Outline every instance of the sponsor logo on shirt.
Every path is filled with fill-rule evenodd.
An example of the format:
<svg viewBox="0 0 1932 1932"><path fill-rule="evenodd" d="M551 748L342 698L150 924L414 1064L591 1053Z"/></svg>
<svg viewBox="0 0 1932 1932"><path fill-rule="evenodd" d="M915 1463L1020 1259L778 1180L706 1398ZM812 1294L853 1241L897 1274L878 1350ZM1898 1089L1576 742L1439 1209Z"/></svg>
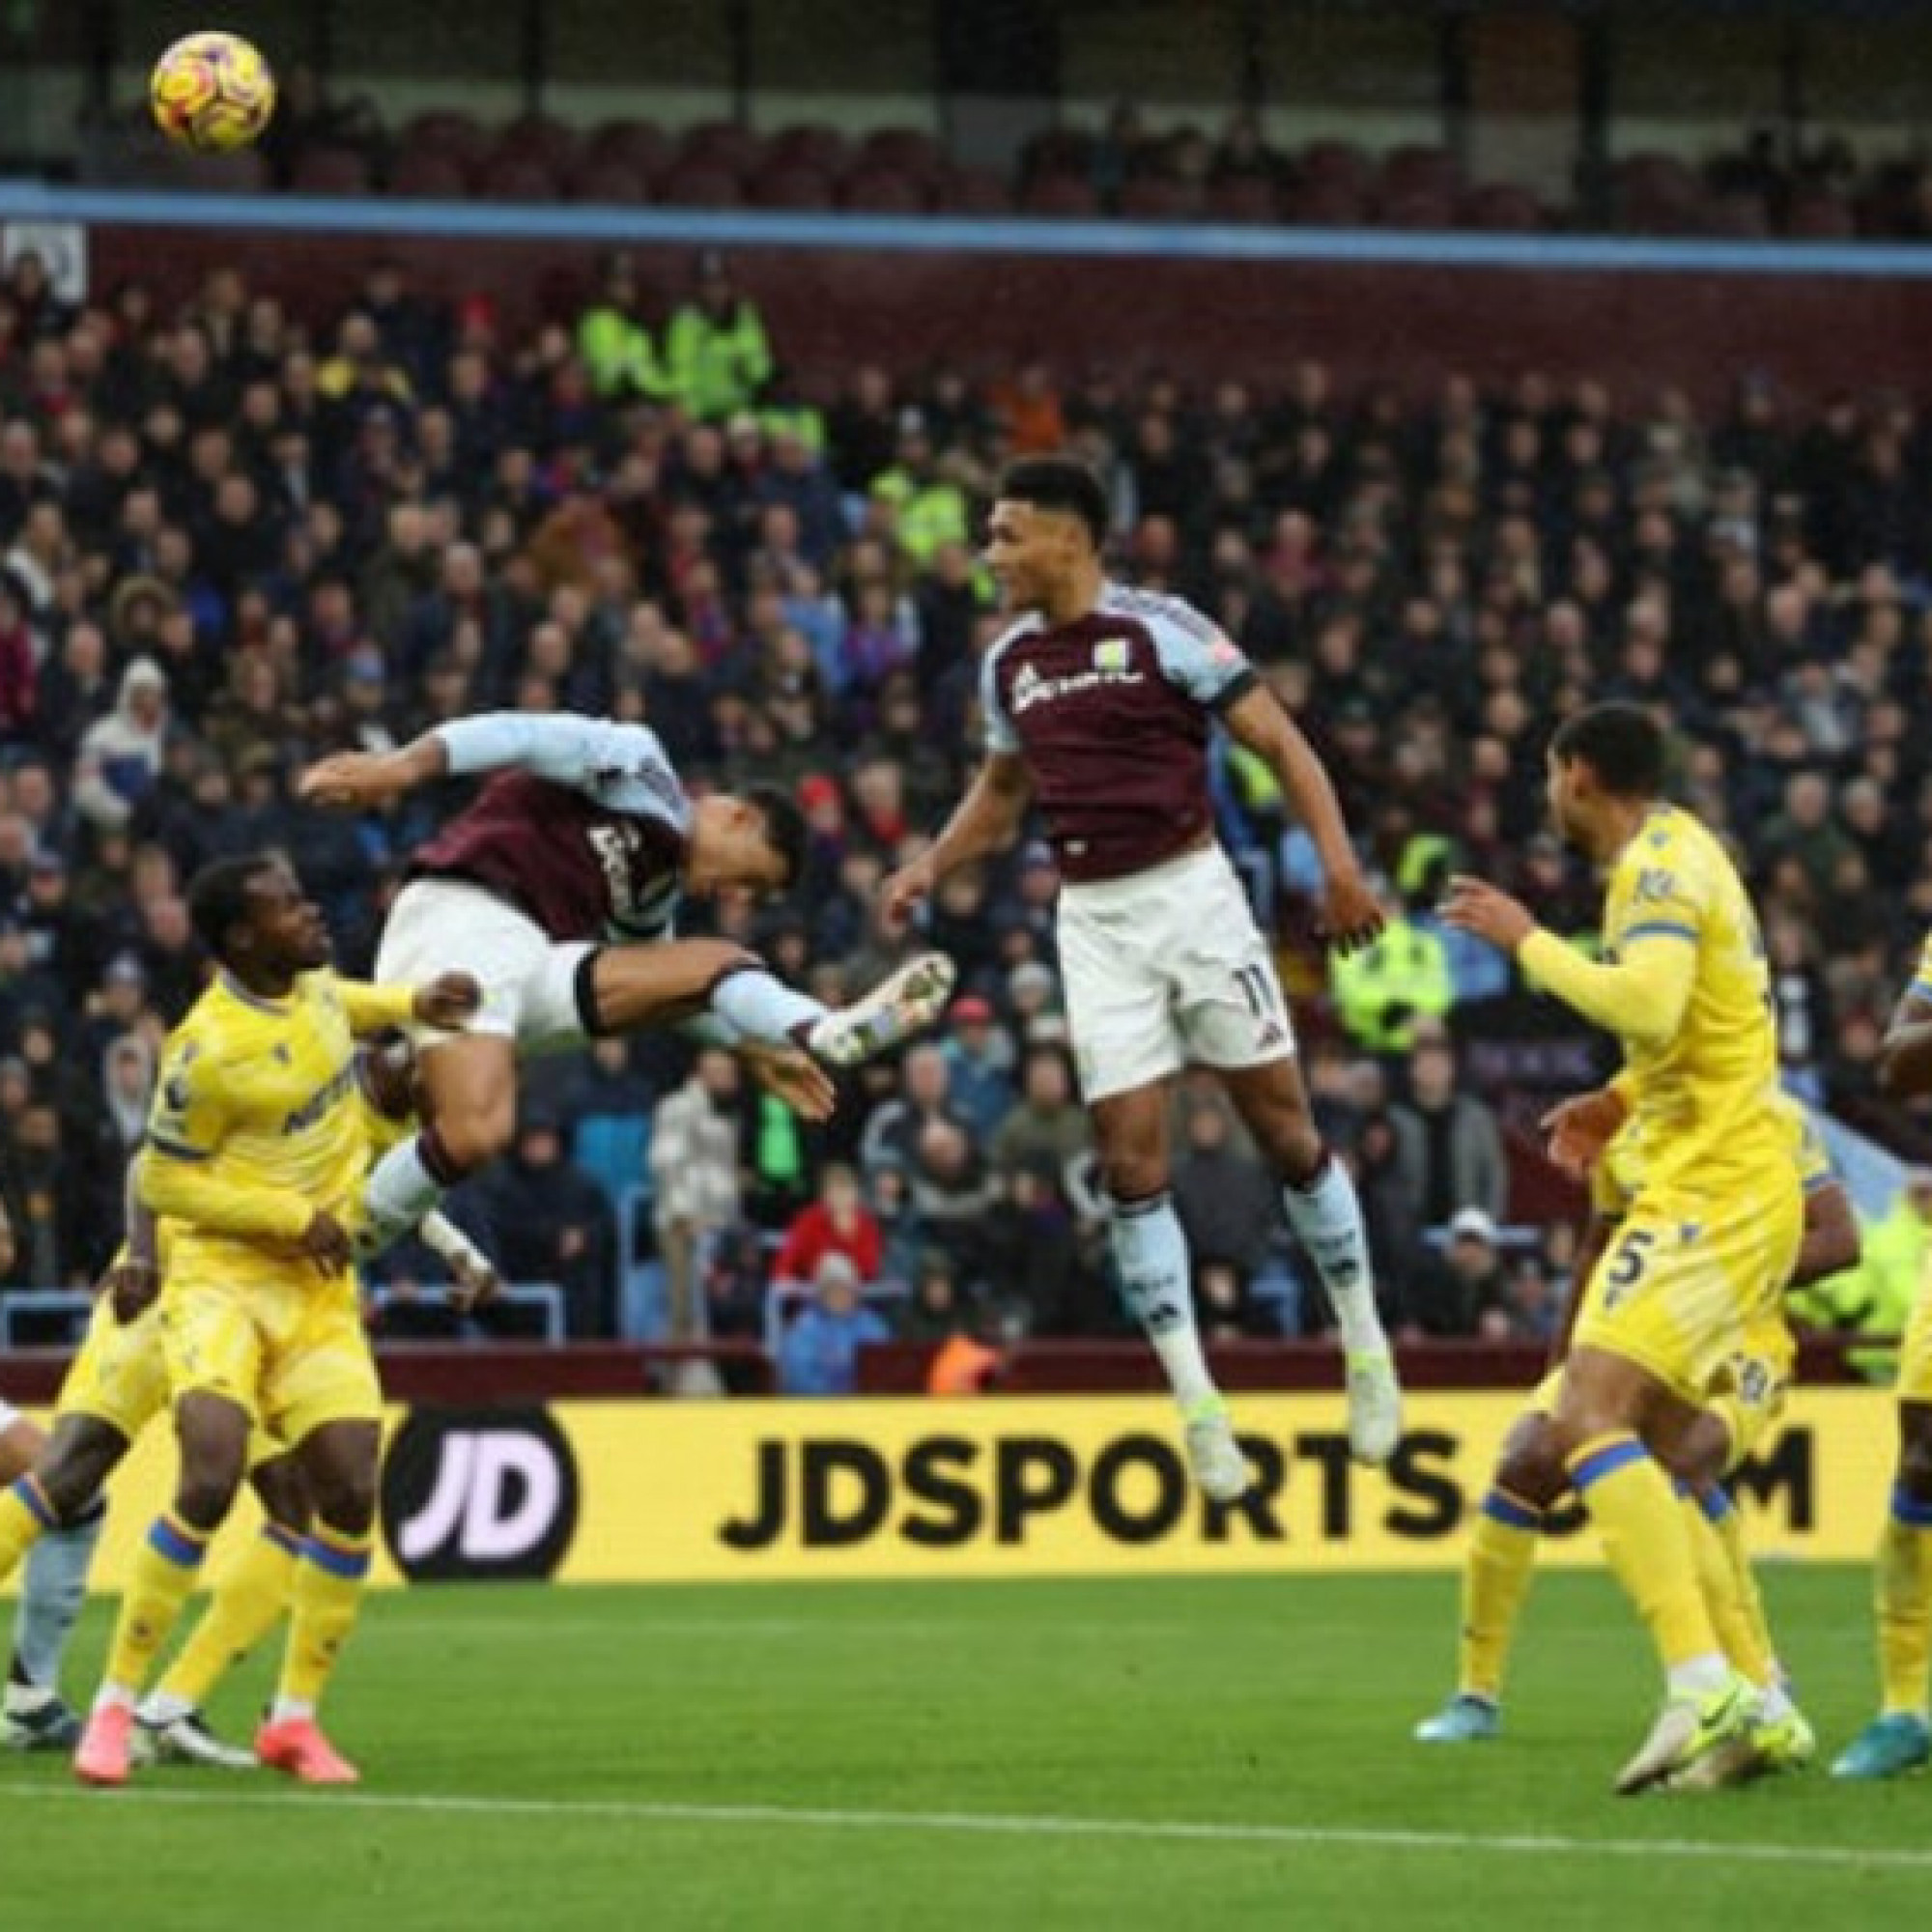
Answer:
<svg viewBox="0 0 1932 1932"><path fill-rule="evenodd" d="M1119 642L1122 662L1119 668L1100 666L1101 653L1109 648L1108 644L1095 645L1094 668L1059 676L1044 676L1032 666L1023 667L1014 678L1009 698L1010 711L1015 717L1039 704L1055 702L1106 686L1130 686L1145 683L1144 673L1127 667L1125 642Z"/></svg>

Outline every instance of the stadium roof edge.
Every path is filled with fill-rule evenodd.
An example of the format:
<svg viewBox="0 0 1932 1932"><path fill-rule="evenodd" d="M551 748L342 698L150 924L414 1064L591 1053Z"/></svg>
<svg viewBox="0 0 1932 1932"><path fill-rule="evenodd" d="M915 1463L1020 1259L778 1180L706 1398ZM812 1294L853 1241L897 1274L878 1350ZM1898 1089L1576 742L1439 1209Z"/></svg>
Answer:
<svg viewBox="0 0 1932 1932"><path fill-rule="evenodd" d="M1932 244L1788 242L1292 228L1129 220L678 210L77 188L0 179L0 222L88 224L393 238L669 245L1153 258L1205 261L1726 275L1932 279Z"/></svg>

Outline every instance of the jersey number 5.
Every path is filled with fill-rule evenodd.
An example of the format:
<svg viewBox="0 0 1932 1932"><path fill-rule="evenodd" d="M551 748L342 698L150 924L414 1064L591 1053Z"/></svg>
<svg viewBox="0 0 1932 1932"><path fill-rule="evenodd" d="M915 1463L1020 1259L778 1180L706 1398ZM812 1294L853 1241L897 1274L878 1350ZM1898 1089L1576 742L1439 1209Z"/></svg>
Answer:
<svg viewBox="0 0 1932 1932"><path fill-rule="evenodd" d="M1657 1236L1653 1231L1633 1229L1625 1233L1611 1248L1605 1266L1603 1304L1605 1309L1614 1308L1636 1288L1648 1264Z"/></svg>

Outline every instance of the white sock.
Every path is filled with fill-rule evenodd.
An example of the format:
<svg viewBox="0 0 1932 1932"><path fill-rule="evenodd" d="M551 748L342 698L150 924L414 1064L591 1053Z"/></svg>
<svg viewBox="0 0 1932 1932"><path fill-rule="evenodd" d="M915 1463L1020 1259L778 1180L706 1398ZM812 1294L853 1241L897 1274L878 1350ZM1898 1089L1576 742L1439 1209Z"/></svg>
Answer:
<svg viewBox="0 0 1932 1932"><path fill-rule="evenodd" d="M1759 1692L1759 1715L1764 1721L1776 1723L1794 1714L1797 1708L1782 1681L1778 1680Z"/></svg>
<svg viewBox="0 0 1932 1932"><path fill-rule="evenodd" d="M1334 1156L1325 1154L1321 1167L1306 1188L1285 1185L1282 1196L1291 1226L1318 1270L1337 1322L1343 1346L1349 1352L1386 1352L1388 1346L1376 1305L1373 1272L1360 1205L1349 1174Z"/></svg>
<svg viewBox="0 0 1932 1932"><path fill-rule="evenodd" d="M315 1715L316 1707L313 1702L278 1696L273 1699L269 1719L271 1724L301 1720L312 1720Z"/></svg>
<svg viewBox="0 0 1932 1932"><path fill-rule="evenodd" d="M1726 1659L1716 1653L1694 1658L1670 1667L1667 1673L1668 1691L1672 1696L1701 1698L1721 1690L1730 1683L1733 1673Z"/></svg>
<svg viewBox="0 0 1932 1932"><path fill-rule="evenodd" d="M51 1690L57 1686L62 1656L85 1597L88 1569L104 1521L104 1509L96 1503L80 1520L50 1532L36 1543L24 1565L21 1598L14 1625L14 1658L19 1670L31 1684Z"/></svg>
<svg viewBox="0 0 1932 1932"><path fill-rule="evenodd" d="M1219 1395L1202 1350L1193 1303L1190 1264L1185 1236L1166 1192L1133 1204L1110 1203L1109 1238L1126 1304L1143 1327L1161 1363L1176 1399L1184 1409Z"/></svg>
<svg viewBox="0 0 1932 1932"><path fill-rule="evenodd" d="M169 1693L156 1690L141 1701L137 1715L142 1722L155 1726L164 1726L193 1715L195 1708L189 1701L176 1693Z"/></svg>
<svg viewBox="0 0 1932 1932"><path fill-rule="evenodd" d="M357 1249L366 1256L378 1254L410 1232L441 1202L445 1189L425 1162L420 1135L399 1143L381 1158L369 1175L364 1193L365 1232Z"/></svg>
<svg viewBox="0 0 1932 1932"><path fill-rule="evenodd" d="M800 1029L810 1027L826 1016L829 1009L817 1001L795 991L763 968L748 967L729 973L713 987L708 1009L737 1030L740 1036L778 1045L791 1044Z"/></svg>

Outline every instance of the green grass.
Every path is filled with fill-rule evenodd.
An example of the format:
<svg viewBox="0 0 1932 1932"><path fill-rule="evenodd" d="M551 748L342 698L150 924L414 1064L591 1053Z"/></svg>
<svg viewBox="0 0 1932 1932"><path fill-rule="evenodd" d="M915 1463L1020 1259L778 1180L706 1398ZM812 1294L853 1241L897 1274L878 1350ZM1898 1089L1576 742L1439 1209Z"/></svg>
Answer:
<svg viewBox="0 0 1932 1932"><path fill-rule="evenodd" d="M330 1707L334 1733L366 1770L356 1794L300 1793L265 1776L147 1773L128 1794L77 1793L64 1761L1 1760L0 1925L21 1932L69 1928L843 1928L1429 1926L1864 1925L1932 1899L1932 1789L1835 1787L1821 1775L1713 1797L1612 1800L1607 1778L1648 1721L1653 1687L1644 1648L1605 1579L1586 1573L1540 1579L1503 1743L1460 1750L1411 1746L1407 1728L1445 1691L1453 1632L1452 1579L1363 1577L598 1590L441 1589L373 1598ZM1867 1577L1849 1569L1773 1573L1772 1609L1829 1753L1870 1713ZM239 1731L263 1689L259 1662L227 1691L216 1716ZM96 1606L74 1662L91 1672L105 1622ZM1182 1836L1180 1824L1264 1831Z"/></svg>

